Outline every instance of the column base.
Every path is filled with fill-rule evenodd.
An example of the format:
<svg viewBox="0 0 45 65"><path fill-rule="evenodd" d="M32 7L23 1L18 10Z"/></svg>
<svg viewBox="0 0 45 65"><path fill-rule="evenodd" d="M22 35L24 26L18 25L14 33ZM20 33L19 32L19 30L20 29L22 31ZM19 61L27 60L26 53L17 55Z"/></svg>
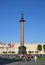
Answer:
<svg viewBox="0 0 45 65"><path fill-rule="evenodd" d="M19 49L18 54L24 54L22 55L27 54L26 49L26 47L24 46L20 46Z"/></svg>

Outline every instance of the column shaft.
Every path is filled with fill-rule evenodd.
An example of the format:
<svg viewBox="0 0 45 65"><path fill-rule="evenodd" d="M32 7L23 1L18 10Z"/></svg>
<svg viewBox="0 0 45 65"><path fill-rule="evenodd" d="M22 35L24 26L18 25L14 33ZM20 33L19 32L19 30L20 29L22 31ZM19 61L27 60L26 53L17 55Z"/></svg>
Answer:
<svg viewBox="0 0 45 65"><path fill-rule="evenodd" d="M22 22L24 21L20 22L20 33L21 31L20 36L20 42L21 46L24 46L24 22Z"/></svg>

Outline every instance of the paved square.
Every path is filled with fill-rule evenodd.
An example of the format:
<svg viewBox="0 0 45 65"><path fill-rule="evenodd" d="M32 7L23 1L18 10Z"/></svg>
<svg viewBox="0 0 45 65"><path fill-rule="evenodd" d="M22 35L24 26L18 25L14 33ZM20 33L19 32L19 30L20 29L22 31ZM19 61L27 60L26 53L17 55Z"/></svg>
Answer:
<svg viewBox="0 0 45 65"><path fill-rule="evenodd" d="M45 61L39 61L41 62L37 61L36 63L33 61L19 61L11 60L3 58L0 58L0 65L45 65Z"/></svg>
<svg viewBox="0 0 45 65"><path fill-rule="evenodd" d="M34 63L36 62L26 61L22 61L24 62L15 62L7 64L5 65L45 65L45 64L44 60L43 62L38 62Z"/></svg>

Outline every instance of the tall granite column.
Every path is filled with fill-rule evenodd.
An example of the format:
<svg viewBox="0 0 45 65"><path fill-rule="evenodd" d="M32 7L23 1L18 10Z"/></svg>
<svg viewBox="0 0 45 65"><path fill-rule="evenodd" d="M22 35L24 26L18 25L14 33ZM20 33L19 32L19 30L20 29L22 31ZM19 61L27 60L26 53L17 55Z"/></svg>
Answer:
<svg viewBox="0 0 45 65"><path fill-rule="evenodd" d="M21 54L26 54L27 52L26 51L26 47L24 45L24 24L25 20L24 19L23 14L22 12L20 23L20 45L18 53Z"/></svg>

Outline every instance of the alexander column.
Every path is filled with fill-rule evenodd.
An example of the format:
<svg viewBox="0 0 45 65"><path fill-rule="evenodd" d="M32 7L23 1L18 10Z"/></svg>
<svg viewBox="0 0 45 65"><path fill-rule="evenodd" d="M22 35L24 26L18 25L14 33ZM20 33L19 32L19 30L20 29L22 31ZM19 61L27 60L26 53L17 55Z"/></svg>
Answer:
<svg viewBox="0 0 45 65"><path fill-rule="evenodd" d="M22 12L20 23L20 45L18 53L21 54L26 54L27 52L26 51L26 47L24 45L24 24L25 20L24 19L23 14Z"/></svg>

